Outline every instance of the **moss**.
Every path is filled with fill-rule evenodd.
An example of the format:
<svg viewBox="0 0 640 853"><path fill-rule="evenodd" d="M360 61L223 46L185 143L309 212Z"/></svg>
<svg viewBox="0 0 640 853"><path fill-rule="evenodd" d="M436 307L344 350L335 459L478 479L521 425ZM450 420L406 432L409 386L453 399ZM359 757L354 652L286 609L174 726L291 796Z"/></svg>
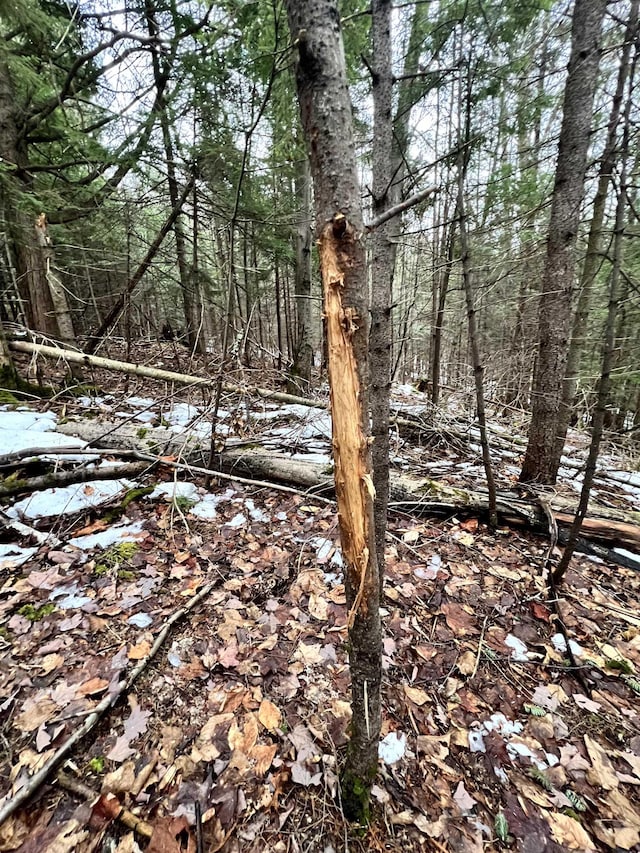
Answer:
<svg viewBox="0 0 640 853"><path fill-rule="evenodd" d="M9 632L7 628L3 626L0 626L0 638L6 641L8 641L10 637L10 636Z"/></svg>
<svg viewBox="0 0 640 853"><path fill-rule="evenodd" d="M55 603L49 602L39 607L32 604L28 604L24 605L18 610L18 614L23 616L28 620L32 622L36 622L51 614L55 609Z"/></svg>
<svg viewBox="0 0 640 853"><path fill-rule="evenodd" d="M0 405L17 405L19 402L15 395L8 390L4 388L0 388Z"/></svg>
<svg viewBox="0 0 640 853"><path fill-rule="evenodd" d="M341 795L343 812L346 818L362 827L366 827L370 820L370 797L371 783L353 772L345 770L341 777Z"/></svg>
<svg viewBox="0 0 640 853"><path fill-rule="evenodd" d="M5 393L15 392L14 397L25 397L29 398L34 397L48 398L54 393L54 389L33 384L21 378L13 366L10 364L0 366L0 385L5 391Z"/></svg>
<svg viewBox="0 0 640 853"><path fill-rule="evenodd" d="M105 551L100 562L96 563L93 570L93 574L97 576L101 576L106 574L112 570L116 570L118 578L125 580L131 580L135 578L135 573L129 569L123 568L123 564L126 565L138 551L138 545L134 542L122 542L113 546Z"/></svg>
<svg viewBox="0 0 640 853"><path fill-rule="evenodd" d="M89 760L89 769L92 773L96 774L101 774L104 770L105 764L105 760L104 756L100 755L93 758Z"/></svg>
<svg viewBox="0 0 640 853"><path fill-rule="evenodd" d="M120 507L124 510L133 502L153 492L154 487L150 486L148 487L141 487L128 490L120 504Z"/></svg>
<svg viewBox="0 0 640 853"><path fill-rule="evenodd" d="M176 508L183 512L187 512L194 506L199 502L189 498L185 496L178 496L174 498L173 503Z"/></svg>
<svg viewBox="0 0 640 853"><path fill-rule="evenodd" d="M144 439L148 432L148 428L147 428L142 427L137 430L136 435L139 439Z"/></svg>

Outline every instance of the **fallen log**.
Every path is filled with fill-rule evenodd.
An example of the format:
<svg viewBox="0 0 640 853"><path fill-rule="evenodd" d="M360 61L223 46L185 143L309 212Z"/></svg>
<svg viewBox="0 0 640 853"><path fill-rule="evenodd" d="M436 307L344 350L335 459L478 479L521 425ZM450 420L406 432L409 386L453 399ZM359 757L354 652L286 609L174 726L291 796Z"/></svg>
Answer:
<svg viewBox="0 0 640 853"><path fill-rule="evenodd" d="M216 455L215 462L220 471L248 479L275 482L326 497L333 494L333 473L330 460L324 463L306 461L298 455L269 451L264 448L239 443L228 447ZM208 451L193 433L179 434L165 428L141 429L135 425L110 422L80 421L58 425L59 431L107 448L123 448L161 455L176 455L196 465L208 458ZM486 517L488 513L488 498L485 492L452 487L431 479L414 477L402 472L392 471L390 478L390 508L422 517L474 516ZM605 545L640 552L640 513L593 505L590 516L584 521L582 539ZM498 518L501 524L524 527L546 536L548 529L548 518L540 502L534 497L511 491L499 491L497 497ZM571 500L558 495L545 496L562 534L571 524L575 507Z"/></svg>
<svg viewBox="0 0 640 853"><path fill-rule="evenodd" d="M56 471L38 476L21 479L7 478L4 482L0 482L0 498L2 498L44 490L50 488L56 488L99 480L108 480L137 477L152 467L153 463L145 462L133 462L99 468L93 466L83 467L62 471Z"/></svg>

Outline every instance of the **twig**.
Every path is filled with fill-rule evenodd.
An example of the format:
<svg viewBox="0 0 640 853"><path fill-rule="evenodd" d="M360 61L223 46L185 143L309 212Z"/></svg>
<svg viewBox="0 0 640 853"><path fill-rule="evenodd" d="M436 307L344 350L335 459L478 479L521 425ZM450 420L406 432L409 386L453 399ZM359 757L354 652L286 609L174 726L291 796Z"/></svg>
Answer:
<svg viewBox="0 0 640 853"><path fill-rule="evenodd" d="M488 615L485 615L482 628L475 662L473 670L469 678L469 681L473 679L477 673L478 667L483 645L485 632L488 620Z"/></svg>
<svg viewBox="0 0 640 853"><path fill-rule="evenodd" d="M415 194L382 212L381 214L366 224L365 229L369 232L374 230L383 224L401 213L418 204L433 194L439 191L439 187L428 187Z"/></svg>
<svg viewBox="0 0 640 853"><path fill-rule="evenodd" d="M60 770L57 776L58 784L63 788L83 798L92 804L100 798L101 794L85 784L81 780L77 780ZM115 802L118 803L119 811L112 816L128 828L134 831L144 838L151 838L153 833L153 828L151 825L139 818L129 810L120 805L114 795Z"/></svg>
<svg viewBox="0 0 640 853"><path fill-rule="evenodd" d="M91 731L102 718L132 686L160 649L174 624L186 615L220 583L222 579L218 578L203 587L186 605L178 609L171 615L158 635L148 655L139 662L126 679L120 682L115 692L110 694L103 699L80 727L59 747L51 758L29 780L13 797L6 798L0 812L0 825L33 796L77 743Z"/></svg>

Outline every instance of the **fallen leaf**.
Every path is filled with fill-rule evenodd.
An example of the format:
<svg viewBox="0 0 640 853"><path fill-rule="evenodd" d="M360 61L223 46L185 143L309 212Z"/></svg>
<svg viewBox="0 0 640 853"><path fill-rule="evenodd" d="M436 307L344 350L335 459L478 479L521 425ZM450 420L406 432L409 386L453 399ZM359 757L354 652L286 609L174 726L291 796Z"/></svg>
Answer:
<svg viewBox="0 0 640 853"><path fill-rule="evenodd" d="M130 646L127 652L128 658L131 660L141 660L147 656L151 649L151 643L146 640L142 640L140 643Z"/></svg>
<svg viewBox="0 0 640 853"><path fill-rule="evenodd" d="M280 727L282 720L282 715L280 711L273 703L268 700L264 699L261 703L259 708L258 715L259 722L269 731L273 733Z"/></svg>
<svg viewBox="0 0 640 853"><path fill-rule="evenodd" d="M474 671L476 664L476 654L469 650L461 655L458 659L456 665L461 674L467 676L471 675Z"/></svg>
<svg viewBox="0 0 640 853"><path fill-rule="evenodd" d="M588 834L579 822L567 815L555 812L548 812L545 816L550 825L553 837L558 843L562 844L565 849L585 851L592 851L596 849L593 844Z"/></svg>
<svg viewBox="0 0 640 853"><path fill-rule="evenodd" d="M22 711L14 718L14 726L21 731L28 732L34 731L49 720L57 710L56 704L48 697L36 697L28 697L24 702Z"/></svg>
<svg viewBox="0 0 640 853"><path fill-rule="evenodd" d="M105 679L97 677L95 677L83 683L77 687L76 692L78 695L85 696L94 696L103 693L109 686L109 681Z"/></svg>
<svg viewBox="0 0 640 853"><path fill-rule="evenodd" d="M153 824L153 833L146 853L196 853L195 841L189 832L187 820L184 816L173 818L168 816L157 818ZM186 841L186 846L181 842Z"/></svg>
<svg viewBox="0 0 640 853"><path fill-rule="evenodd" d="M462 814L467 814L473 809L477 802L467 791L462 780L461 779L453 795L453 799L460 810Z"/></svg>
<svg viewBox="0 0 640 853"><path fill-rule="evenodd" d="M607 754L600 744L588 735L584 735L584 741L593 767L587 771L587 781L595 787L599 787L605 790L612 790L618 787L619 781L609 758Z"/></svg>
<svg viewBox="0 0 640 853"><path fill-rule="evenodd" d="M277 744L257 744L252 749L250 753L250 758L255 761L255 771L257 776L264 776L270 768L277 751Z"/></svg>
<svg viewBox="0 0 640 853"><path fill-rule="evenodd" d="M417 688L405 685L403 687L405 694L410 701L419 706L423 705L430 701L429 695L423 688Z"/></svg>

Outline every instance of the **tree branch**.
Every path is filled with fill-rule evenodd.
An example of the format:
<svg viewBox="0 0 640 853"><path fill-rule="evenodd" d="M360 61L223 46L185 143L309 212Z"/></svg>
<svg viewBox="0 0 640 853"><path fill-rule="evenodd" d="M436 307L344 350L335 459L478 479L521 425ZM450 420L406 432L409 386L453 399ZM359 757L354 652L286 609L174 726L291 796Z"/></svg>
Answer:
<svg viewBox="0 0 640 853"><path fill-rule="evenodd" d="M371 232L386 222L423 201L431 195L439 191L440 187L428 187L393 206L384 211L378 216L365 225L365 231Z"/></svg>

